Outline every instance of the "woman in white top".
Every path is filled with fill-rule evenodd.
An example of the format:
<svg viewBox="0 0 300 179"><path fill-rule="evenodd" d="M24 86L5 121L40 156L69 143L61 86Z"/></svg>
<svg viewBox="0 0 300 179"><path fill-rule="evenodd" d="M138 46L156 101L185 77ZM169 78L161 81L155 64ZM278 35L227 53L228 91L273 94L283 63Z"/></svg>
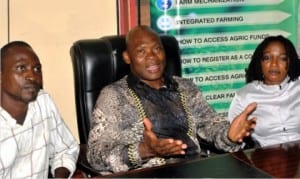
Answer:
<svg viewBox="0 0 300 179"><path fill-rule="evenodd" d="M253 102L257 102L257 109L251 114L257 118L257 123L255 128L251 135L252 139L261 146L265 146L292 141L296 140L300 140L300 83L299 77L300 73L300 62L295 48L291 42L282 36L270 36L262 41L255 50L250 63L246 72L246 85L236 92L235 96L231 104L228 115L228 120L232 121L247 105Z"/></svg>

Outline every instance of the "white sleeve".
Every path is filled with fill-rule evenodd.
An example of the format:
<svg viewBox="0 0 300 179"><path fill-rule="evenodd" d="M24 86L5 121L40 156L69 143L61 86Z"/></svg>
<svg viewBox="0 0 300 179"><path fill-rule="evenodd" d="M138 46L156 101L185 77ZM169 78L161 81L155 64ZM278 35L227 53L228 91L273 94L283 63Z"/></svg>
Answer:
<svg viewBox="0 0 300 179"><path fill-rule="evenodd" d="M232 122L234 118L240 114L245 108L246 107L242 104L241 100L242 100L240 96L236 93L230 105L228 113L228 119L231 123Z"/></svg>
<svg viewBox="0 0 300 179"><path fill-rule="evenodd" d="M79 147L78 143L71 133L69 129L63 120L61 116L58 111L58 110L53 101L49 97L49 103L51 110L51 118L49 122L51 127L51 132L50 132L52 151L51 149L52 154L50 155L50 159L51 171L53 175L56 168L63 167L67 168L70 172L70 176L72 176L76 168L76 163L78 158L79 152Z"/></svg>

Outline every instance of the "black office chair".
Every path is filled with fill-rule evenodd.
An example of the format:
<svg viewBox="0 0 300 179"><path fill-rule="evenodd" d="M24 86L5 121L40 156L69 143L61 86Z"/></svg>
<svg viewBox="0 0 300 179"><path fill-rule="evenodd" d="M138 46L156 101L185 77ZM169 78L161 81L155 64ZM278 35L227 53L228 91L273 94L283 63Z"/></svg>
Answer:
<svg viewBox="0 0 300 179"><path fill-rule="evenodd" d="M73 66L75 90L75 97L77 117L77 122L80 141L81 146L81 150L78 162L78 168L82 170L90 176L97 175L98 173L90 167L86 160L86 145L90 128L92 112L100 91L103 87L121 78L125 75L129 73L129 66L123 62L122 53L125 49L125 36L107 36L99 39L87 39L76 41L71 48L70 53ZM181 76L181 65L179 47L176 38L172 36L162 35L161 40L166 52L166 63L167 61L166 70L168 74Z"/></svg>

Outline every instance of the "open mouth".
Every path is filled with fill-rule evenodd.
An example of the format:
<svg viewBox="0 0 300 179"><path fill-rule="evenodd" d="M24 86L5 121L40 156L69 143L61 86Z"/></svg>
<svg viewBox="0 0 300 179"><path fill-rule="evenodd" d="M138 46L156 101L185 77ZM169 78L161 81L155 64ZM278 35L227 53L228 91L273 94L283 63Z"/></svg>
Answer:
<svg viewBox="0 0 300 179"><path fill-rule="evenodd" d="M148 67L147 66L147 71L149 71L151 73L155 73L159 71L160 71L160 65L152 65Z"/></svg>

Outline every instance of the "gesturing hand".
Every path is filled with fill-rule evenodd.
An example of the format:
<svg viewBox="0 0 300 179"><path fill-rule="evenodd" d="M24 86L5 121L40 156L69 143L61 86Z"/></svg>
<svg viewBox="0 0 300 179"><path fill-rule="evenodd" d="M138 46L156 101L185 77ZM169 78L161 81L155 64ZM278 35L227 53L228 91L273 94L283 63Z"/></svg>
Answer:
<svg viewBox="0 0 300 179"><path fill-rule="evenodd" d="M144 128L145 126L144 135L144 141L140 143L139 148L140 156L143 158L158 156L165 156L185 154L184 148L185 150L188 146L181 141L182 140L177 140L170 138L164 139L158 138L152 130L152 125L149 119L145 117L144 122Z"/></svg>
<svg viewBox="0 0 300 179"><path fill-rule="evenodd" d="M231 124L228 134L229 139L234 142L242 142L244 137L248 136L250 135L250 131L254 129L256 125L256 118L254 117L249 120L247 119L250 114L256 109L257 104L255 103L250 103L246 108L241 114L236 117L235 118Z"/></svg>

